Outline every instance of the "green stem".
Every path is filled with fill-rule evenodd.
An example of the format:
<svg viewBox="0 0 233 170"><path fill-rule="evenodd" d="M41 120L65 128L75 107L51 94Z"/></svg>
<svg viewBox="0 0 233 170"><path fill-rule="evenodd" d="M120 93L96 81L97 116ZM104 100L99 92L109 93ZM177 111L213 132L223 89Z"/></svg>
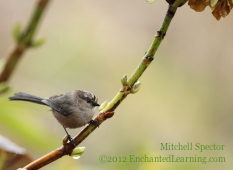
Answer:
<svg viewBox="0 0 233 170"><path fill-rule="evenodd" d="M151 45L145 55L142 59L139 65L130 77L127 82L127 88L125 88L119 92L117 94L113 99L107 106L107 107L102 110L101 112L103 112L114 111L118 106L126 97L129 93L130 92L128 92L139 79L146 69L150 64L153 61L154 57L155 54L165 36L171 22L179 5L179 3L177 3L173 5L169 5L165 18L161 27L159 31L157 31L157 33Z"/></svg>
<svg viewBox="0 0 233 170"><path fill-rule="evenodd" d="M18 40L17 39L17 44L15 48L8 57L3 69L1 73L0 74L0 83L8 81L8 80L12 74L13 70L14 70L26 49L30 47L33 41L33 37L37 28L42 15L44 12L50 0L39 0L34 11L29 23L25 30L22 32Z"/></svg>
<svg viewBox="0 0 233 170"><path fill-rule="evenodd" d="M166 33L172 19L180 3L186 1L184 0L176 0L175 3L169 6L168 10L163 23L160 29L154 39L148 51L144 57L139 65L129 79L123 86L122 88L116 95L100 113L96 116L95 120L97 120L100 124L108 118L110 118L113 114L113 112L119 105L127 96L129 94L130 94L135 84L146 69L153 60L156 52ZM65 155L71 155L72 151L74 148L73 144L67 143L66 144L42 157L38 159L23 168L26 168L27 170L38 169L60 158ZM86 138L96 129L96 125L90 124L87 126L76 136L73 139L77 147L85 138Z"/></svg>

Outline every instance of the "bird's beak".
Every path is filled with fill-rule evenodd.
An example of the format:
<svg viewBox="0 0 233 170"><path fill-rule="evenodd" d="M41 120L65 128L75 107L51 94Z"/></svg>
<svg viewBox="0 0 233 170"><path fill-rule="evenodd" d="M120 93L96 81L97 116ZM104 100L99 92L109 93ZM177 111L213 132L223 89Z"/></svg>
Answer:
<svg viewBox="0 0 233 170"><path fill-rule="evenodd" d="M91 104L94 106L100 106L100 104L96 103Z"/></svg>

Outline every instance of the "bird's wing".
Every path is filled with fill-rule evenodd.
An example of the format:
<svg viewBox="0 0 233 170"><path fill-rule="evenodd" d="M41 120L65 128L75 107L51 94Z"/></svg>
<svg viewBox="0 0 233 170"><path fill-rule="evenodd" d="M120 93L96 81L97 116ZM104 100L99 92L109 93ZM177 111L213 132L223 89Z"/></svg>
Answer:
<svg viewBox="0 0 233 170"><path fill-rule="evenodd" d="M57 112L65 116L66 116L72 113L72 102L70 98L68 97L70 96L64 95L55 95L57 96L53 96L45 100L43 100L44 103L48 105Z"/></svg>
<svg viewBox="0 0 233 170"><path fill-rule="evenodd" d="M59 113L61 113L61 108L60 104L49 99L46 99L42 100L42 102L49 106L53 109Z"/></svg>

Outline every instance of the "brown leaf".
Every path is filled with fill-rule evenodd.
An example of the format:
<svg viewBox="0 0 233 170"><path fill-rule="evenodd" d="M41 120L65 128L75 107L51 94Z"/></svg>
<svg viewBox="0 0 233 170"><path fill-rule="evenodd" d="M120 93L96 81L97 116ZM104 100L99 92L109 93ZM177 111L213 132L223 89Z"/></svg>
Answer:
<svg viewBox="0 0 233 170"><path fill-rule="evenodd" d="M208 4L205 0L189 0L188 5L194 10L198 12L202 12L206 7Z"/></svg>
<svg viewBox="0 0 233 170"><path fill-rule="evenodd" d="M0 136L0 163L1 161L0 167L1 165L0 169L9 170L14 170L24 166L25 165L31 162L32 160L26 153L24 149L18 146L12 142L8 139L2 136Z"/></svg>
<svg viewBox="0 0 233 170"><path fill-rule="evenodd" d="M219 2L215 5L216 6L211 9L213 9L212 13L217 20L220 20L221 17L226 17L230 12L233 6L233 5L230 1L226 0L221 0L223 1L217 1Z"/></svg>
<svg viewBox="0 0 233 170"><path fill-rule="evenodd" d="M212 10L212 13L214 17L218 20L220 20L221 17L226 17L230 12L233 7L233 5L232 0L218 0L214 7L211 6L211 1L205 2L208 0L189 0L188 5L193 9L198 12L202 12L206 7L208 4Z"/></svg>

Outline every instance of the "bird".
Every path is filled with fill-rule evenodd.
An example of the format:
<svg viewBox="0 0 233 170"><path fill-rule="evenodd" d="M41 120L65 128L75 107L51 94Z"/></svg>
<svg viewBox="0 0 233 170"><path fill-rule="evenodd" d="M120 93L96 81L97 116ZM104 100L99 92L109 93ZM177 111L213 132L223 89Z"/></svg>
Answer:
<svg viewBox="0 0 233 170"><path fill-rule="evenodd" d="M69 92L58 95L55 95L48 98L44 98L22 92L15 93L14 96L9 97L9 100L12 101L18 100L22 101L26 101L51 107L53 115L57 120L63 127L68 137L69 141L73 143L74 144L73 140L67 131L66 128L68 128L72 129L81 127L87 124L87 123L91 123L98 124L96 121L92 120L92 118L95 113L95 107L100 106L98 103L98 98L93 94L84 90L74 90Z"/></svg>

